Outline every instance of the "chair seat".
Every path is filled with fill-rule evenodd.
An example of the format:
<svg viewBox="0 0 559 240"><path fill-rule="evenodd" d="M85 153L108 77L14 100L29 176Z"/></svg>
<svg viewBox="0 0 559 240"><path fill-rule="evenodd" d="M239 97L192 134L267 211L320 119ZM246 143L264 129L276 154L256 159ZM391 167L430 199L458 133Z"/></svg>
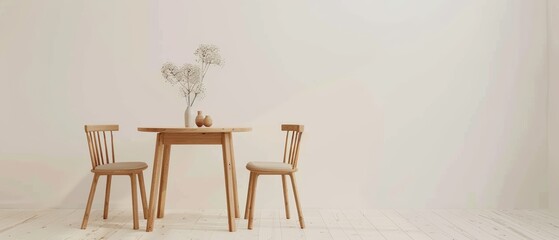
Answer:
<svg viewBox="0 0 559 240"><path fill-rule="evenodd" d="M283 173L291 173L296 171L298 169L293 169L292 165L287 163L279 162L249 162L246 166L247 169L251 171L263 172L268 173L276 173L280 174Z"/></svg>
<svg viewBox="0 0 559 240"><path fill-rule="evenodd" d="M147 168L149 166L144 162L118 162L114 163L111 163L102 165L98 165L95 169L92 170L92 172L99 173L113 173L118 172L116 173L134 172L141 171Z"/></svg>

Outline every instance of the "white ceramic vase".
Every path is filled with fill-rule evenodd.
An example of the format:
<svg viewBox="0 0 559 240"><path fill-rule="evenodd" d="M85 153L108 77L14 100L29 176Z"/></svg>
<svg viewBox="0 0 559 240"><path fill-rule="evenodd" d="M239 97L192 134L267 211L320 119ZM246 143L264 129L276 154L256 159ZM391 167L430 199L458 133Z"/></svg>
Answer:
<svg viewBox="0 0 559 240"><path fill-rule="evenodd" d="M194 125L194 121L195 117L192 113L191 107L189 106L188 105L184 113L185 128L186 127L193 127Z"/></svg>

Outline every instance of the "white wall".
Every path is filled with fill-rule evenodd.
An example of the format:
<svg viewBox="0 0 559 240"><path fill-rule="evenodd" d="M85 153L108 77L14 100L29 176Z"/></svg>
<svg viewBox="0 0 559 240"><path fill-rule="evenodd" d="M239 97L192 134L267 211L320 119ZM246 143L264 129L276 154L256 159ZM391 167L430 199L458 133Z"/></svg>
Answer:
<svg viewBox="0 0 559 240"><path fill-rule="evenodd" d="M549 205L551 209L559 211L559 188L557 183L559 182L559 32L557 29L559 26L559 1L555 0L548 0L548 29L549 33L548 37L549 47L549 67L549 102L548 106L549 110L549 177L550 181L549 185L550 189L550 201Z"/></svg>
<svg viewBox="0 0 559 240"><path fill-rule="evenodd" d="M9 1L0 1L0 127L0 207L84 207L91 178L90 167L83 129L85 123L119 123L117 154L120 160L152 162L155 135L135 131L138 126L180 126L185 105L176 90L165 84L159 72L162 63L170 61L180 64L194 59L192 53L199 43L213 43L221 47L227 65L210 71L206 77L208 94L198 108L213 116L216 126L253 126L253 132L235 135L241 203L245 200L248 175L243 165L252 160L280 161L283 139L278 126L283 122L297 122L307 125L302 146L299 181L303 204L306 208L485 208L534 208L547 206L547 103L546 1L499 0L353 1L149 1ZM171 208L221 208L225 207L220 152L217 147L174 147L167 206ZM259 182L258 207L278 208L282 207L280 179L268 177ZM114 180L113 201L116 207L130 207L128 178ZM98 191L97 207L101 207L102 191ZM151 178L151 166L145 177Z"/></svg>

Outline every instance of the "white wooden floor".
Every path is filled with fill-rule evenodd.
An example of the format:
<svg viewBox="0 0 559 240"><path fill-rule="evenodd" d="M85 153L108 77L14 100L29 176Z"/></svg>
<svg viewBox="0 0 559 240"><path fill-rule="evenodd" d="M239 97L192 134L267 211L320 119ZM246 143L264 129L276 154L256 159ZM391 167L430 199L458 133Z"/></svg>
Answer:
<svg viewBox="0 0 559 240"><path fill-rule="evenodd" d="M247 220L237 220L238 232L231 233L227 231L227 220L224 210L201 210L179 211L167 210L165 218L156 220L154 232L149 233L145 232L145 220L140 221L141 230L132 230L132 211L112 210L107 220L102 220L102 210L93 210L86 230L79 229L84 210L51 209L53 210L0 210L0 239L54 239L58 240L69 239L243 239L368 239L405 239L409 240L478 239L486 240L501 239L509 240L522 239L559 239L559 215L543 210L319 210L305 209L306 229L302 230L298 228L298 224L293 215L291 220L285 220L283 210L262 210L255 212L255 221L254 230L246 230Z"/></svg>

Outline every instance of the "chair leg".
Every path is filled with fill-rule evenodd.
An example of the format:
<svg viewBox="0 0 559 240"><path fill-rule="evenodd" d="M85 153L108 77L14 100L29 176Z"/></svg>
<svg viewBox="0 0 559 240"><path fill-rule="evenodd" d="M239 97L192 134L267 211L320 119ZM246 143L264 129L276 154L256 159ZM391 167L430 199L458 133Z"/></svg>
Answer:
<svg viewBox="0 0 559 240"><path fill-rule="evenodd" d="M296 185L295 177L293 173L289 175L290 176L292 184L293 191L297 209L299 218L300 225L301 229L305 229L305 225L301 207L300 205L298 193Z"/></svg>
<svg viewBox="0 0 559 240"><path fill-rule="evenodd" d="M110 196L111 185L112 175L107 175L106 187L105 198L104 206L103 219L107 219L108 217L109 204Z"/></svg>
<svg viewBox="0 0 559 240"><path fill-rule="evenodd" d="M133 221L133 229L139 229L139 224L137 204L137 191L136 174L131 174L130 176L131 180L132 197L132 201Z"/></svg>
<svg viewBox="0 0 559 240"><path fill-rule="evenodd" d="M255 202L255 193L257 186L257 184L258 174L254 173L253 175L252 186L249 210L248 229L252 229L253 225L254 208Z"/></svg>
<svg viewBox="0 0 559 240"><path fill-rule="evenodd" d="M90 192L83 219L81 227L81 229L86 229L90 213L91 207L94 197L97 183L99 176L98 174L94 174L94 176L91 187Z"/></svg>
<svg viewBox="0 0 559 240"><path fill-rule="evenodd" d="M288 219L290 219L289 204L288 199L288 195L286 179L286 175L281 175L282 179L283 191L284 195L285 211L287 220Z"/></svg>
<svg viewBox="0 0 559 240"><path fill-rule="evenodd" d="M253 173L251 172L250 174L248 187L247 194L246 205L245 210L244 219L248 219L248 217L250 205L251 202L250 202L252 194L252 187L253 177Z"/></svg>
<svg viewBox="0 0 559 240"><path fill-rule="evenodd" d="M145 185L144 181L143 172L139 174L138 175L139 182L140 188L141 198L142 202L143 212L144 219L147 219L148 208L147 203L146 193L145 189Z"/></svg>

